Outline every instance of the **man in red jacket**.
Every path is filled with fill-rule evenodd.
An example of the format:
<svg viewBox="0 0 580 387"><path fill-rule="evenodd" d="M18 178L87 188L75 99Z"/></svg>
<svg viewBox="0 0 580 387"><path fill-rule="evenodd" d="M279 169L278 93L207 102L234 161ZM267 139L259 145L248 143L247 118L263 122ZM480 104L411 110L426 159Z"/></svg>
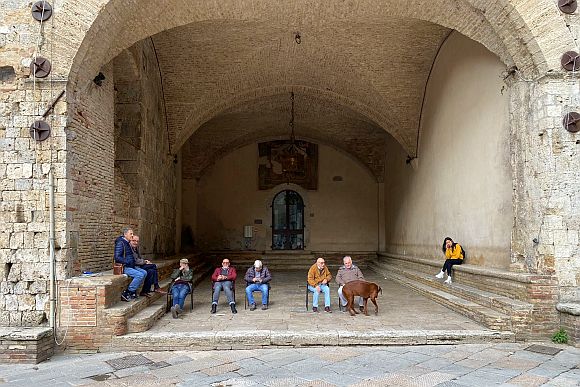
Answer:
<svg viewBox="0 0 580 387"><path fill-rule="evenodd" d="M222 262L222 266L215 269L211 277L213 284L213 295L211 311L212 314L216 313L220 293L223 288L225 293L233 315L237 313L235 302L233 295L233 288L237 275L235 268L230 266L230 262L228 258L224 258Z"/></svg>

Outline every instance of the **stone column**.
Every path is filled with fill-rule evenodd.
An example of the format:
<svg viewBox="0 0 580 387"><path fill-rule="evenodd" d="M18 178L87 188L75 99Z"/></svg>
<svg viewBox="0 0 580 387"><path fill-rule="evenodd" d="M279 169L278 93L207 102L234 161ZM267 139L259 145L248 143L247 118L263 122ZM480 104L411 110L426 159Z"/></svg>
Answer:
<svg viewBox="0 0 580 387"><path fill-rule="evenodd" d="M556 274L560 283L560 299L577 298L580 275L580 263L574 257L579 257L578 232L580 226L580 133L572 134L563 128L562 118L568 111L579 111L579 81L568 74L531 81L517 80L511 85L511 146L512 152L514 221L512 234L511 263L512 270L543 274Z"/></svg>

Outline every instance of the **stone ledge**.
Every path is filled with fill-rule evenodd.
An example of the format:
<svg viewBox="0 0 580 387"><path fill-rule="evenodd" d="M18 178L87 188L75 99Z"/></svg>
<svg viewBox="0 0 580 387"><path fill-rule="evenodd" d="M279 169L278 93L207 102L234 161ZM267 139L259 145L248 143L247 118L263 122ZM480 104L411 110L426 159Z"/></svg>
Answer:
<svg viewBox="0 0 580 387"><path fill-rule="evenodd" d="M130 334L113 338L112 348L118 350L125 347L133 351L196 349L207 350L228 348L233 349L246 348L320 346L379 345L415 345L469 343L486 343L498 341L515 342L515 335L510 332L502 332L490 330L465 331L443 330L383 330L367 332L343 331L336 330L324 331L286 331L282 332L263 330L243 331L172 332L154 333L150 332Z"/></svg>
<svg viewBox="0 0 580 387"><path fill-rule="evenodd" d="M505 279L522 283L539 283L543 282L552 283L556 283L551 275L545 275L529 273L511 272L512 271L482 267L465 263L463 264L453 266L453 270L460 272L464 272L477 275ZM411 256L382 252L377 253L377 257L385 257L397 259L405 261L413 262L434 267L440 270L443 261L437 261Z"/></svg>
<svg viewBox="0 0 580 387"><path fill-rule="evenodd" d="M571 302L567 303L557 303L556 308L559 312L567 314L576 316L580 316L580 302Z"/></svg>
<svg viewBox="0 0 580 387"><path fill-rule="evenodd" d="M17 341L22 340L39 340L46 337L52 336L52 328L42 327L0 327L0 340L13 340Z"/></svg>

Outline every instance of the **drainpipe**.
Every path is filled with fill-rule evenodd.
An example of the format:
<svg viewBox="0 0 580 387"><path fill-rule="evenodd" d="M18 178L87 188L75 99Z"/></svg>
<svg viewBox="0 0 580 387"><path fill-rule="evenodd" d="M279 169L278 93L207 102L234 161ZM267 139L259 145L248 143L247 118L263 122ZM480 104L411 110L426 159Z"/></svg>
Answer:
<svg viewBox="0 0 580 387"><path fill-rule="evenodd" d="M48 175L49 199L49 243L50 265L49 271L50 281L49 297L50 307L50 315L49 320L50 326L55 334L55 303L56 305L55 294L55 213L54 180L52 167L51 165Z"/></svg>

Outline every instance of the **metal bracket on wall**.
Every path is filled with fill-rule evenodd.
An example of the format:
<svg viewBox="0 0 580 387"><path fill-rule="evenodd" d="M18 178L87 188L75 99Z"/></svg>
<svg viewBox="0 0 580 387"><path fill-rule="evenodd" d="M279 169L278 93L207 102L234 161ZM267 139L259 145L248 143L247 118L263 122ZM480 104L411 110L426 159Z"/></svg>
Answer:
<svg viewBox="0 0 580 387"><path fill-rule="evenodd" d="M569 51L565 53L564 53L561 58L561 63L562 67L568 71L576 71L580 69L580 54L574 51Z"/></svg>
<svg viewBox="0 0 580 387"><path fill-rule="evenodd" d="M561 12L568 14L571 14L575 12L577 8L577 1L575 0L559 0L558 2L558 6Z"/></svg>
<svg viewBox="0 0 580 387"><path fill-rule="evenodd" d="M565 129L572 133L575 133L580 131L580 113L576 112L570 112L565 115L563 119L563 125Z"/></svg>
<svg viewBox="0 0 580 387"><path fill-rule="evenodd" d="M38 120L33 123L30 127L30 135L34 140L39 141L43 141L47 139L50 135L51 131L51 128L49 124L44 121Z"/></svg>
<svg viewBox="0 0 580 387"><path fill-rule="evenodd" d="M37 57L31 62L30 67L31 73L37 78L45 78L50 74L51 70L51 64L49 60L45 58L41 57Z"/></svg>
<svg viewBox="0 0 580 387"><path fill-rule="evenodd" d="M45 21L49 19L51 17L52 13L52 6L46 1L38 1L32 5L32 10L31 8L32 16L33 18L38 21Z"/></svg>

